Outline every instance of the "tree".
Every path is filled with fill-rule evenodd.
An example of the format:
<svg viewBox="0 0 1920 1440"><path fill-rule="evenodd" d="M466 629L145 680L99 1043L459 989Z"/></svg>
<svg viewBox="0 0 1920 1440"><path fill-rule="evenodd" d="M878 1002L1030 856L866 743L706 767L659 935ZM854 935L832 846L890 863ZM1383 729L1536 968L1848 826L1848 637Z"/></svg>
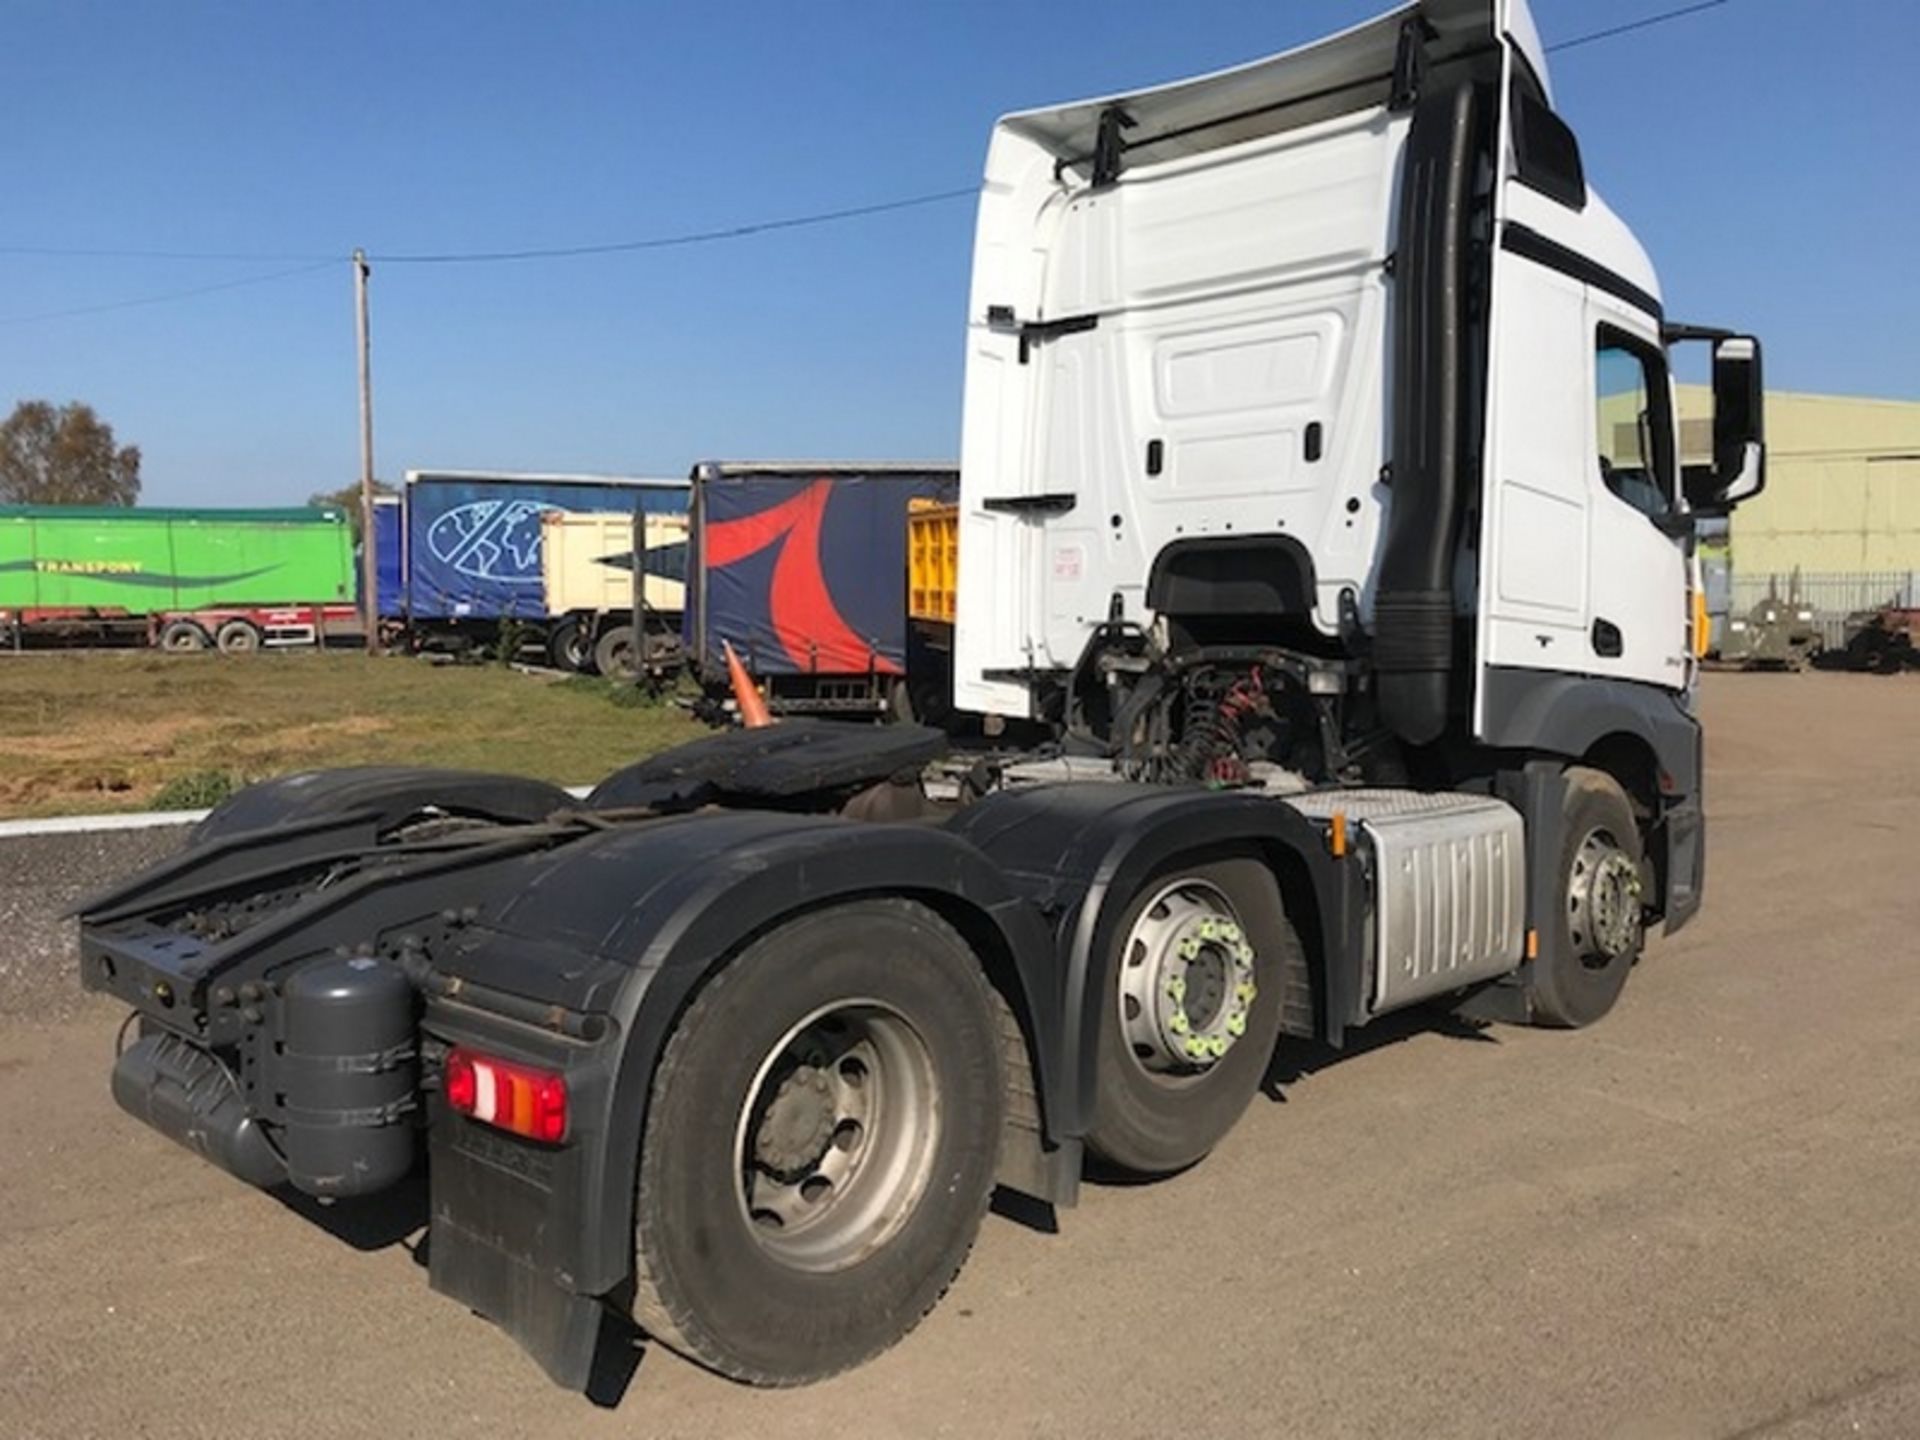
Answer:
<svg viewBox="0 0 1920 1440"><path fill-rule="evenodd" d="M0 503L17 504L130 506L138 499L141 451L135 446L116 447L113 429L88 405L76 401L57 407L45 400L21 401L0 428Z"/></svg>
<svg viewBox="0 0 1920 1440"><path fill-rule="evenodd" d="M357 481L330 492L316 492L309 496L307 503L310 507L339 509L345 512L353 535L358 538L362 524L360 485ZM371 483L374 496L390 496L399 493L393 485L376 477Z"/></svg>

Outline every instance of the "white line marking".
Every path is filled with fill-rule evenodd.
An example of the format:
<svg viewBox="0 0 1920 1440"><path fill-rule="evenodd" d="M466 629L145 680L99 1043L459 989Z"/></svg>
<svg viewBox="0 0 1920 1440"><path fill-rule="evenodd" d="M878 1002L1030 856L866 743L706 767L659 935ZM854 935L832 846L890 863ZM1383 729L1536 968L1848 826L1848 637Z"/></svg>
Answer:
<svg viewBox="0 0 1920 1440"><path fill-rule="evenodd" d="M197 823L209 814L209 809L131 812L29 819L0 820L0 840L67 834L101 833L187 826ZM593 790L591 786L564 787L574 799L584 799Z"/></svg>

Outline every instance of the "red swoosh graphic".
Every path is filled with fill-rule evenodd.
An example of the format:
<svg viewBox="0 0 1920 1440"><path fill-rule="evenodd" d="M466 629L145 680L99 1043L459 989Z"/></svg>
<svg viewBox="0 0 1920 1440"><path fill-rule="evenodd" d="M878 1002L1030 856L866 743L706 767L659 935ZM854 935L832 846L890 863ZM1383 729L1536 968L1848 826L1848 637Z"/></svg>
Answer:
<svg viewBox="0 0 1920 1440"><path fill-rule="evenodd" d="M719 569L776 544L779 548L770 583L769 614L775 634L789 661L802 672L857 673L872 669L880 673L899 674L901 667L873 651L846 622L835 605L820 563L820 534L833 483L822 477L794 496L757 514L707 525L703 539L707 566Z"/></svg>

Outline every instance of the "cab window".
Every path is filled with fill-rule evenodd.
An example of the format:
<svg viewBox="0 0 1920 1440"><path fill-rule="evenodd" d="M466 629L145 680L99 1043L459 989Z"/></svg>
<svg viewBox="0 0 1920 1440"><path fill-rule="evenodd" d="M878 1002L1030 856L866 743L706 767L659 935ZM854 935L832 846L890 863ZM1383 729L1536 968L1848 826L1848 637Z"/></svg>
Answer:
<svg viewBox="0 0 1920 1440"><path fill-rule="evenodd" d="M1672 452L1665 367L1657 351L1617 332L1603 328L1599 331L1596 354L1596 436L1601 476L1610 492L1648 517L1664 516L1672 507Z"/></svg>

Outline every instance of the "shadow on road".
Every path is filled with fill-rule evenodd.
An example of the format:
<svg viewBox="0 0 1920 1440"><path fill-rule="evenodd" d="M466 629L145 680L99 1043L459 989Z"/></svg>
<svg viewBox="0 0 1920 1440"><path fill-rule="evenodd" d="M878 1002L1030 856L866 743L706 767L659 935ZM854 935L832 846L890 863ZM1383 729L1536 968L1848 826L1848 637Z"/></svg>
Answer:
<svg viewBox="0 0 1920 1440"><path fill-rule="evenodd" d="M1363 1028L1347 1031L1345 1045L1337 1048L1323 1042L1287 1037L1281 1041L1261 1083L1261 1092L1274 1103L1286 1103L1285 1088L1336 1064L1427 1034L1437 1034L1447 1038L1496 1045L1500 1043L1486 1022L1465 1020L1444 1010L1418 1006L1372 1021Z"/></svg>
<svg viewBox="0 0 1920 1440"><path fill-rule="evenodd" d="M417 1264L425 1265L428 1257L427 1228L429 1213L427 1178L423 1168L417 1168L401 1184L373 1196L324 1203L285 1184L269 1191L282 1205L358 1251L371 1252L405 1244Z"/></svg>
<svg viewBox="0 0 1920 1440"><path fill-rule="evenodd" d="M418 1167L401 1184L378 1195L326 1203L284 1185L269 1192L281 1205L357 1251L372 1253L401 1245L418 1267L428 1265L431 1243L428 1179L424 1167ZM585 1394L596 1407L613 1408L620 1403L642 1363L646 1348L645 1336L626 1314L632 1300L629 1288L608 1297Z"/></svg>

